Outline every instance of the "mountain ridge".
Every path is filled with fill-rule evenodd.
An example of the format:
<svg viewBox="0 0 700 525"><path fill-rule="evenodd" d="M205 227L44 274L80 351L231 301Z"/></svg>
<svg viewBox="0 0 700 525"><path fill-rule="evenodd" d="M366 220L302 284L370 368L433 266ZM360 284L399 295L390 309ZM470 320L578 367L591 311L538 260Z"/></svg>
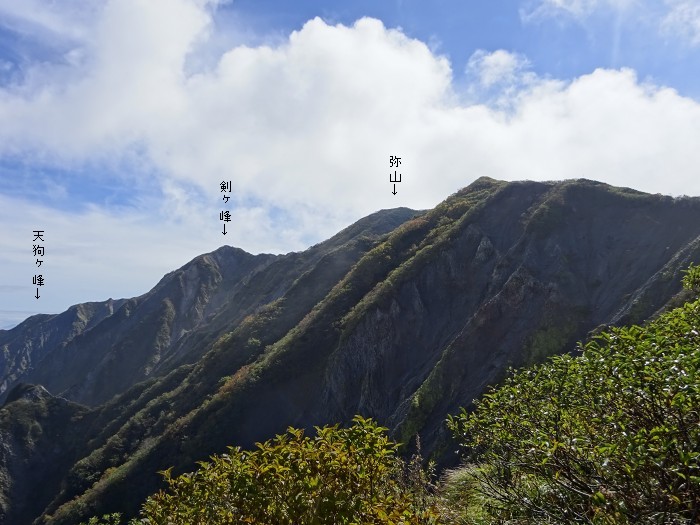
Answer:
<svg viewBox="0 0 700 525"><path fill-rule="evenodd" d="M0 402L12 386L20 381L42 384L51 391L81 403L93 405L105 402L118 393L155 373L159 375L181 364L195 360L198 356L191 342L193 338L211 343L229 323L236 323L257 308L279 297L292 284L283 276L268 276L278 287L265 291L258 301L243 305L239 312L227 307L260 271L281 258L300 259L298 270L314 264L327 251L333 249L347 237L375 230L377 216L386 215L389 226L416 212L405 207L395 211L381 211L357 222L330 239L306 250L310 255L304 259L294 252L284 255L250 254L239 248L223 246L212 252L195 257L181 268L168 273L148 292L133 298L75 305L57 316L34 316L0 336ZM98 390L100 384L104 384L106 372L113 375L115 363L123 367L129 362L129 356L123 354L126 347L129 354L137 353L140 359L121 374L129 379L116 385L111 378L106 382L114 388ZM47 340L35 357L31 353L33 346L22 334L34 334L43 330L58 333L57 340ZM86 322L76 326L77 321L70 326L71 333L61 335L69 312L76 312L76 317L85 309L104 310L102 314L89 317ZM61 362L70 362L74 371L57 378L56 371L61 369ZM15 366L2 355L22 355L22 366ZM148 333L132 322L133 317L147 319ZM77 353L86 354L87 362L77 362L70 356ZM101 335L96 335L90 331L100 323ZM82 377L88 378L85 384L79 384ZM53 352L43 351L44 347L51 347ZM135 345L136 339L144 342Z"/></svg>
<svg viewBox="0 0 700 525"><path fill-rule="evenodd" d="M247 446L283 431L289 425L309 428L316 424L347 422L357 413L378 419L409 449L416 434L420 436L425 452L449 462L444 418L500 380L509 366L521 366L573 348L573 343L602 325L643 321L675 299L680 289L680 272L691 262L700 260L700 199L651 195L586 180L508 183L482 177L429 211L387 210L369 216L309 250L257 261L240 280L227 280L224 304L212 310L200 329L190 332L186 353L166 356L158 373L118 388L114 398L75 411L71 425L79 437L82 457L56 460L58 474L48 497L31 508L1 507L12 523L76 523L92 514L116 511L135 513L141 500L160 486L156 472L173 465L178 473L231 444ZM25 399L5 404L0 432L13 424L20 407L45 404ZM0 458L0 469L7 479L27 483L34 475ZM163 286L187 273L181 269L164 276ZM163 325L157 316L149 318L151 334Z"/></svg>

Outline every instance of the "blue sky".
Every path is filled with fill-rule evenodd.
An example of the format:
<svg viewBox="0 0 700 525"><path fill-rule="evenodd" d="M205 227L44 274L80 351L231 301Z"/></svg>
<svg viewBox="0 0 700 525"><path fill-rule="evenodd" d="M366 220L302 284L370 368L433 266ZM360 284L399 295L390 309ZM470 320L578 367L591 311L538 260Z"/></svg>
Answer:
<svg viewBox="0 0 700 525"><path fill-rule="evenodd" d="M546 180L585 177L656 193L700 195L700 0L343 1L89 0L0 0L0 263L0 328L8 328L35 312L57 313L74 303L140 295L150 289L163 274L225 243L256 253L300 251L374 210L399 206L427 209L481 175L508 180ZM41 299L35 299L31 231L47 230ZM402 156L403 181L394 196L387 178L390 154ZM223 237L218 213L225 209L234 217ZM231 179L234 189L224 204L218 183Z"/></svg>
<svg viewBox="0 0 700 525"><path fill-rule="evenodd" d="M359 18L366 16L378 18L388 27L400 27L407 36L419 39L450 59L457 80L475 49L504 49L528 56L534 72L559 78L573 78L601 67L612 68L629 67L635 69L641 78L649 78L674 87L683 94L696 96L700 94L696 71L700 70L700 55L692 41L692 35L659 32L659 22L669 13L675 2L587 1L531 2L468 0L443 0L428 2L415 0L397 1L324 2L318 1L288 2L247 0L236 2L223 11L229 16L244 20L253 32L247 43L255 45L275 36L281 41L311 18L320 16L329 22L350 25ZM689 22L696 39L700 30L697 19ZM686 2L697 14L700 6L697 2ZM550 13L536 11L549 4Z"/></svg>

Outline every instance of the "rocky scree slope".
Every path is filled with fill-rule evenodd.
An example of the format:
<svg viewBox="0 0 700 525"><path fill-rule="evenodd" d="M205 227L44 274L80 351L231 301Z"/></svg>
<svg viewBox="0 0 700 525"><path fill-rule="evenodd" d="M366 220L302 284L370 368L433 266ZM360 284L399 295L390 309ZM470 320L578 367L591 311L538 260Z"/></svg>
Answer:
<svg viewBox="0 0 700 525"><path fill-rule="evenodd" d="M408 219L410 212L384 212L367 219L374 229L355 226L309 251L269 261L245 284L258 292L255 302L239 291L235 301L254 305L242 319L222 310L208 318L209 337L178 352L171 367L72 419L72 429L79 429L81 457L64 461L47 492L53 496L30 507L8 506L3 511L17 523L76 523L92 514L116 511L134 514L144 497L161 487L157 471L173 465L178 473L231 444L249 446L291 426L347 422L356 412L389 426L394 437L409 445L420 434L425 452L446 458L444 416L469 403L502 377L507 367L529 364L573 348L573 343L601 325L644 321L678 294L681 269L700 259L700 200L650 195L584 180L549 183L508 183L482 178L427 212ZM6 460L0 466L10 483L26 486L37 474ZM17 401L13 400L1 411L10 426ZM390 213L395 221L379 234Z"/></svg>

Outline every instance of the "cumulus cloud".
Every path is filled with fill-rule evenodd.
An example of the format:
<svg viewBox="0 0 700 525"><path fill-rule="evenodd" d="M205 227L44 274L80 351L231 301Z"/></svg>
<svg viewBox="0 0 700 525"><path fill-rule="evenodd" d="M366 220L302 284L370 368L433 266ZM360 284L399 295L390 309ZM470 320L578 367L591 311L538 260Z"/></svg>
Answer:
<svg viewBox="0 0 700 525"><path fill-rule="evenodd" d="M700 194L695 168L700 162L700 104L668 88L640 81L633 71L600 69L569 81L536 77L525 56L503 50L478 50L467 65L483 90L500 89L500 99L465 102L453 83L451 64L423 43L368 17L348 26L312 19L278 45L235 46L219 56L214 65L192 69L190 59L208 48L216 12L212 3L190 0L110 0L96 14L96 25L74 48L75 60L36 65L22 83L0 88L0 156L61 167L108 164L117 167L124 157L136 158L145 167L124 177L156 177L160 193L135 199L130 208L115 210L90 207L69 214L3 196L1 224L21 223L22 233L49 216L61 231L64 255L51 263L62 268L65 293L75 301L100 298L69 293L74 283L115 296L139 275L152 284L158 275L226 241L254 252L298 250L319 241L368 212L395 206L428 208L481 175L510 180L585 177L649 191L676 194ZM24 256L27 240L20 234L3 239L7 284L26 281ZM233 223L227 238L219 234L219 181L231 179ZM389 175L389 155L401 155L403 181L392 196ZM588 8L583 2L558 2L574 10Z"/></svg>
<svg viewBox="0 0 700 525"><path fill-rule="evenodd" d="M482 49L473 53L468 62L467 69L478 77L479 83L484 87L489 88L496 84L514 84L518 79L523 71L527 69L530 65L529 60L523 55L506 51L501 49L490 53Z"/></svg>
<svg viewBox="0 0 700 525"><path fill-rule="evenodd" d="M189 0L113 0L105 4L90 33L71 53L85 57L81 60L57 64L39 63L33 66L25 83L0 94L0 118L13 125L3 127L0 136L3 143L0 151L39 148L61 158L84 158L104 154L115 154L129 145L144 139L150 121L176 112L180 99L182 66L194 40L204 29L209 21L209 14Z"/></svg>

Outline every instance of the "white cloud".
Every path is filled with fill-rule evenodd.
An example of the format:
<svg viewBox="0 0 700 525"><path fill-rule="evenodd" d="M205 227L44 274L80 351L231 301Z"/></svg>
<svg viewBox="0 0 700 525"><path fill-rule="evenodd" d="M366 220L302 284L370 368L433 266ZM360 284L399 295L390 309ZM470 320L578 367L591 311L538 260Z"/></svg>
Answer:
<svg viewBox="0 0 700 525"><path fill-rule="evenodd" d="M173 115L181 101L182 69L186 55L209 22L209 15L190 0L113 0L106 3L91 33L85 40L85 58L80 66L36 64L24 85L3 94L0 100L0 118L13 123L13 127L3 127L0 136L5 148L23 149L27 146L45 149L60 157L85 157L117 152L130 144L144 139L150 122L166 115Z"/></svg>
<svg viewBox="0 0 700 525"><path fill-rule="evenodd" d="M667 14L663 19L661 25L663 31L669 35L679 36L687 41L694 46L700 45L700 2L697 0L665 0L669 10Z"/></svg>
<svg viewBox="0 0 700 525"><path fill-rule="evenodd" d="M615 71L599 69L565 86L558 85L533 90L523 96L517 117L513 120L511 131L522 152L528 143L530 148L523 166L526 172L554 172L559 177L584 177L653 192L700 195L700 184L693 175L692 165L700 160L700 153L692 145L700 135L700 104L677 94L674 90L640 83L632 70Z"/></svg>
<svg viewBox="0 0 700 525"><path fill-rule="evenodd" d="M531 66L527 58L521 54L513 53L501 49L490 53L481 49L473 53L468 62L467 69L478 77L479 82L483 87L488 88L498 84L514 84L521 76L524 70Z"/></svg>
<svg viewBox="0 0 700 525"><path fill-rule="evenodd" d="M114 296L145 292L163 272L225 242L254 252L298 250L320 240L367 213L392 206L429 207L481 175L510 180L585 177L654 192L700 195L696 166L700 164L700 104L665 87L640 82L631 70L599 70L569 81L543 79L532 74L526 57L501 50L475 53L470 64L485 89L506 87L507 111L498 104L463 103L454 88L449 63L423 43L367 18L350 27L311 20L280 45L231 48L211 67L188 72L187 59L207 45L215 13L210 6L191 0L115 0L105 3L95 30L84 38L79 59L59 65L38 65L23 84L0 90L0 156L14 155L66 166L105 162L118 166L121 158L138 152L149 169L128 176L158 177L163 202L147 198L133 209L64 213L5 197L1 203L3 230L20 232L3 238L2 253L8 284L26 281L25 234L46 219L61 233L52 248L64 250L52 263L67 299L73 302ZM231 234L220 236L220 180L233 180ZM388 177L390 154L403 157L402 180L394 197ZM28 310L24 304L12 304L11 310ZM73 288L85 285L79 297Z"/></svg>
<svg viewBox="0 0 700 525"><path fill-rule="evenodd" d="M543 79L539 78L531 69L532 65L525 55L501 49L491 52L479 48L470 56L465 70L467 83L460 94L460 99L465 106L472 105L485 104L493 109L503 112L503 116L513 113L516 109L520 95L532 87L543 83Z"/></svg>

